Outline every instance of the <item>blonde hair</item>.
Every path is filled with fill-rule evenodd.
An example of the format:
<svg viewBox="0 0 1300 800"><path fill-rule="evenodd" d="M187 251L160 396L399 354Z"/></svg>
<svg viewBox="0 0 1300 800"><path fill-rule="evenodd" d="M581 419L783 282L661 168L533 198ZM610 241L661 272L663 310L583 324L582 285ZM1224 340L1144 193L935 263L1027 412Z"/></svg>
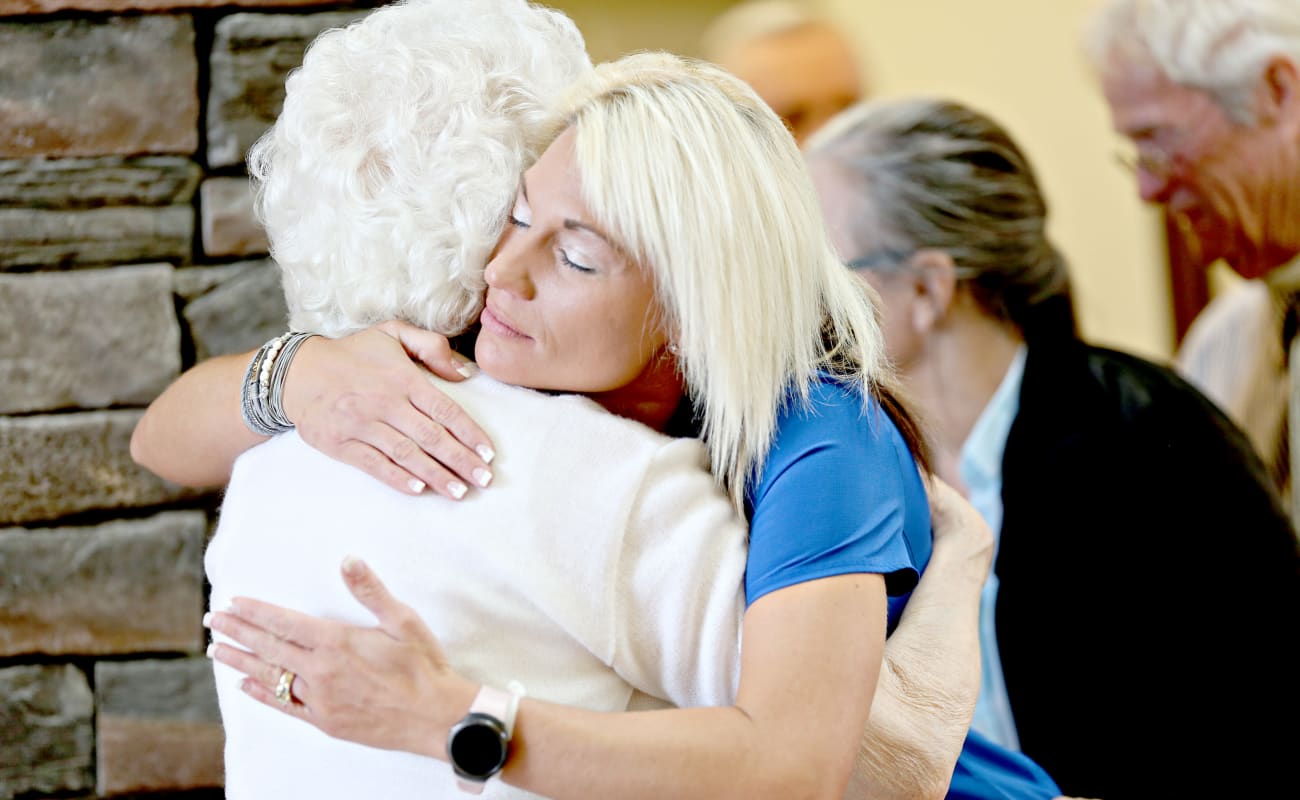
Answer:
<svg viewBox="0 0 1300 800"><path fill-rule="evenodd" d="M256 207L280 269L293 329L340 336L397 317L448 335L462 332L477 316L482 302L484 265L498 237L521 171L538 156L547 142L551 107L573 81L591 69L580 32L565 15L521 0L410 0L382 7L346 27L323 32L308 48L302 66L289 76L283 113L249 153L249 171L257 183Z"/></svg>
<svg viewBox="0 0 1300 800"><path fill-rule="evenodd" d="M1293 0L1112 0L1096 14L1085 32L1084 46L1095 70L1103 74L1118 57L1124 63L1152 63L1173 82L1209 93L1228 115L1240 124L1255 124L1251 93L1269 59L1281 55L1300 65L1300 4Z"/></svg>
<svg viewBox="0 0 1300 800"><path fill-rule="evenodd" d="M861 386L864 404L886 374L881 336L870 297L839 261L829 241L807 170L796 144L779 118L741 81L708 63L661 53L641 53L599 66L563 107L562 125L574 128L585 202L599 225L622 244L629 256L650 270L691 398L700 414L715 477L727 487L735 506L743 511L746 489L766 458L783 403L806 402L820 370L830 371Z"/></svg>

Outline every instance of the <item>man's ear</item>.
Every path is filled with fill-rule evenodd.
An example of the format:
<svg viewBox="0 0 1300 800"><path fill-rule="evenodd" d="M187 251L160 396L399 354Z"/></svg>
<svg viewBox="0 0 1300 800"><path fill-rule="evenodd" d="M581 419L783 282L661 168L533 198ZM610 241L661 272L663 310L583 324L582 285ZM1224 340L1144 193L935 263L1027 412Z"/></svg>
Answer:
<svg viewBox="0 0 1300 800"><path fill-rule="evenodd" d="M1279 54L1268 61L1258 79L1254 93L1254 105L1258 125L1266 125L1280 123L1292 129L1300 125L1300 67L1295 60Z"/></svg>
<svg viewBox="0 0 1300 800"><path fill-rule="evenodd" d="M912 304L910 321L917 335L926 335L941 324L948 314L954 300L957 282L955 265L950 255L944 251L932 248L922 248L914 253L907 263L915 277L914 289L916 296Z"/></svg>

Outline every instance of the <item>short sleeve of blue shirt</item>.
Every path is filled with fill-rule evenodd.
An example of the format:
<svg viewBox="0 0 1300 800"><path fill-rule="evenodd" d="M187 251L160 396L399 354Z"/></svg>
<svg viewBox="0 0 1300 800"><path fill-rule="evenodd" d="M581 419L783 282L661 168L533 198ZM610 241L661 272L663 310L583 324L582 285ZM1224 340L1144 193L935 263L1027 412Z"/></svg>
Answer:
<svg viewBox="0 0 1300 800"><path fill-rule="evenodd" d="M809 407L792 401L780 414L770 454L748 496L751 518L746 587L746 605L773 591L807 581L844 574L865 573L884 574L890 599L890 630L931 552L930 516L926 493L915 461L896 426L874 399L865 407L857 390L825 377L812 388Z"/></svg>

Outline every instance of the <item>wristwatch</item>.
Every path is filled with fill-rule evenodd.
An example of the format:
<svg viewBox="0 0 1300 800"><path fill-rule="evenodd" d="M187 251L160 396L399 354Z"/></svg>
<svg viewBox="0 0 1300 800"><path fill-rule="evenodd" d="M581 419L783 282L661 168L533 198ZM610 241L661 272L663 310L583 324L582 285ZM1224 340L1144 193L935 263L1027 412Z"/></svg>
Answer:
<svg viewBox="0 0 1300 800"><path fill-rule="evenodd" d="M460 790L473 794L480 794L488 780L502 769L507 760L518 704L523 691L519 683L511 682L509 692L484 685L479 690L467 714L450 729L447 744L447 753Z"/></svg>

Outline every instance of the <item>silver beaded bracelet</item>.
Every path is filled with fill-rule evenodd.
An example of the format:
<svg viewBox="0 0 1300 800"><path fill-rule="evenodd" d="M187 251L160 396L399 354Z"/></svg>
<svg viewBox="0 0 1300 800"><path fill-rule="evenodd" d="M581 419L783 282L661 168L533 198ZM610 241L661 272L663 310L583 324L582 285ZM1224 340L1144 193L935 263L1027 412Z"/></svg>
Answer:
<svg viewBox="0 0 1300 800"><path fill-rule="evenodd" d="M294 428L283 410L283 389L285 377L294 355L303 342L317 334L291 331L269 340L254 355L245 374L241 390L241 407L243 419L250 430L260 435L272 436Z"/></svg>

